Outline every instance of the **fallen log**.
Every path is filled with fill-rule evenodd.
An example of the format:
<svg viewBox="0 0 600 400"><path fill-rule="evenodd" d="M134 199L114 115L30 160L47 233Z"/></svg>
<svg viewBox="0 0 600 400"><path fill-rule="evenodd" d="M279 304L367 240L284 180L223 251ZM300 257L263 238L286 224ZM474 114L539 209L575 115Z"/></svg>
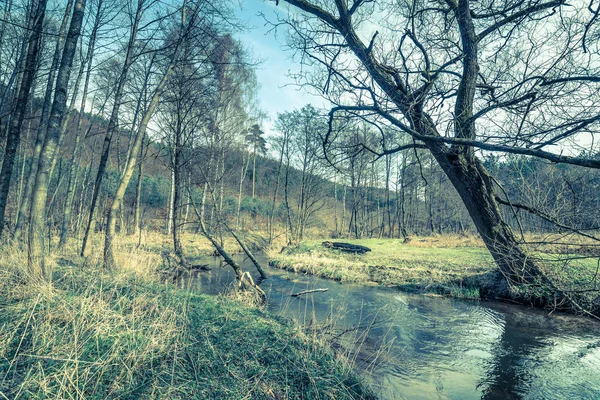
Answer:
<svg viewBox="0 0 600 400"><path fill-rule="evenodd" d="M203 215L198 211L188 186L188 191L190 195L191 204L198 218L198 220L202 234L210 241L215 249L228 265L232 267L236 276L238 289L245 291L251 291L257 295L257 303L262 305L266 303L267 298L265 293L253 280L250 273L243 271L240 265L236 263L233 259L217 241L213 237L209 232L205 225Z"/></svg>
<svg viewBox="0 0 600 400"><path fill-rule="evenodd" d="M172 252L167 250L161 252L161 256L163 260L163 265L166 267L163 269L163 273L170 273L170 272L182 274L183 272L200 271L210 271L211 269L208 264L191 264L186 262L183 265L174 259Z"/></svg>
<svg viewBox="0 0 600 400"><path fill-rule="evenodd" d="M197 270L204 271L209 271L212 269L207 265L209 264L192 264L187 266L188 271L199 271Z"/></svg>
<svg viewBox="0 0 600 400"><path fill-rule="evenodd" d="M321 289L316 289L304 291L293 294L291 294L291 297L296 297L307 294L318 292L324 292L328 291L328 288L325 288Z"/></svg>
<svg viewBox="0 0 600 400"><path fill-rule="evenodd" d="M371 251L371 249L365 246L358 245L342 242L337 242L325 241L321 243L324 247L331 248L339 250L343 252L358 254L364 254Z"/></svg>

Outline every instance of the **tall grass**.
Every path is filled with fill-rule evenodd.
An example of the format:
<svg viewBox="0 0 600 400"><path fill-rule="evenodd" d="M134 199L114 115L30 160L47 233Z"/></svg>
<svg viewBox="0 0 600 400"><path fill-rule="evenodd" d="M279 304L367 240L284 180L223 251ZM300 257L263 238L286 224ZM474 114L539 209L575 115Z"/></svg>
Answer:
<svg viewBox="0 0 600 400"><path fill-rule="evenodd" d="M337 356L323 343L315 340L298 327L263 311L223 297L211 297L177 289L157 281L154 272L161 256L145 250L137 250L125 242L115 249L121 270L110 272L101 269L96 250L85 260L70 255L73 249L66 249L49 260L55 264L52 283L36 285L23 284L25 257L17 248L5 249L0 256L0 398L19 399L23 398L92 399L116 398L123 399L241 399L245 398L290 399L344 399L373 397L352 372L347 360Z"/></svg>

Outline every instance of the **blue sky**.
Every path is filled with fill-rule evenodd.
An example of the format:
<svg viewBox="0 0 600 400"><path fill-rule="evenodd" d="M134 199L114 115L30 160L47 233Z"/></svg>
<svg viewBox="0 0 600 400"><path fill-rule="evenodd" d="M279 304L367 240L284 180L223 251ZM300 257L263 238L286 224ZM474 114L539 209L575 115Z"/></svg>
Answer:
<svg viewBox="0 0 600 400"><path fill-rule="evenodd" d="M275 13L286 13L286 3L281 3L277 7L273 1L255 0L245 0L242 8L238 13L238 18L248 27L247 31L236 36L250 48L255 57L263 61L256 69L257 78L260 86L258 95L259 107L268 114L269 119L263 122L264 128L267 134L272 134L276 114L296 108L300 108L306 104L311 103L317 107L325 104L321 97L309 94L306 90L297 88L293 79L288 76L290 72L298 72L298 66L292 61L292 52L284 50L286 32L279 30L276 38L273 32L268 32L270 27L266 25L263 17L259 16L261 12L271 20L275 20Z"/></svg>

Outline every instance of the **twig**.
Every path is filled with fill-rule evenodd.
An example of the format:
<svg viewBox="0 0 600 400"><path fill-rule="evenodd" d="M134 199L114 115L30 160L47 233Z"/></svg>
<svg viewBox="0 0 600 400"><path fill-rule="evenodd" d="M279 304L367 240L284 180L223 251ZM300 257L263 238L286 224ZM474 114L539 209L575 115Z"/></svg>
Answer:
<svg viewBox="0 0 600 400"><path fill-rule="evenodd" d="M297 297L302 295L307 294L318 292L324 292L328 291L328 288L323 288L321 289L316 289L304 291L293 294L290 295L293 297Z"/></svg>

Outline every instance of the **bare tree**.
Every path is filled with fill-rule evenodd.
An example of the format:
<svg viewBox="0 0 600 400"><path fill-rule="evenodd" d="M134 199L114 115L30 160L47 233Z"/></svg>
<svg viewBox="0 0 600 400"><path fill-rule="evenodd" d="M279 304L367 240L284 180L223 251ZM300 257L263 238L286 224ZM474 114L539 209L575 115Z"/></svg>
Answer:
<svg viewBox="0 0 600 400"><path fill-rule="evenodd" d="M30 99L30 92L36 71L42 32L46 9L46 0L41 0L32 2L30 13L32 31L30 33L21 84L16 101L16 108L11 120L10 128L8 133L2 165L0 172L0 235L2 232L5 224L4 217L16 151L19 145L22 127L28 103Z"/></svg>
<svg viewBox="0 0 600 400"><path fill-rule="evenodd" d="M32 198L28 240L28 261L29 271L32 278L46 280L50 278L50 271L46 268L44 254L44 245L46 203L48 195L48 186L50 171L55 158L62 129L63 120L66 116L67 89L77 45L83 21L86 0L76 0L57 75L54 98L48 122L47 132L41 152L34 187L32 191Z"/></svg>
<svg viewBox="0 0 600 400"><path fill-rule="evenodd" d="M565 1L518 0L500 3L489 1L474 3L467 0L376 2L357 0L351 3L341 0L331 3L303 0L285 0L300 13L284 22L292 28L292 43L307 63L324 66L307 81L320 88L335 104L329 119L349 114L394 128L429 150L460 196L483 240L509 284L546 287L558 303L573 303L569 295L552 284L533 257L529 255L501 215L497 201L495 182L476 154L476 149L530 155L557 162L600 168L600 162L590 158L566 155L550 151L550 147L566 142L582 132L595 132L600 114L592 99L598 95L598 54L581 52L583 25L575 22L585 11L583 7L572 7ZM375 153L381 155L404 150L407 146L386 144L386 148L370 148ZM378 26L367 25L374 15L381 15Z"/></svg>
<svg viewBox="0 0 600 400"><path fill-rule="evenodd" d="M75 190L74 190L76 174L76 164L80 161L79 157L80 153L81 139L82 121L85 110L89 89L90 79L92 72L95 48L99 30L105 22L106 17L106 13L104 0L96 0L95 14L85 57L82 62L81 69L87 64L86 74L79 111L76 117L75 130L75 142L73 156L68 168L68 179L65 205L62 219L59 243L59 248L65 245L68 237L70 217L73 211Z"/></svg>
<svg viewBox="0 0 600 400"><path fill-rule="evenodd" d="M181 50L193 29L200 20L199 9L201 2L197 2L193 8L188 10L187 1L184 1L181 10L181 27L175 31L175 38L167 41L172 43L167 47L170 53L166 67L154 91L148 106L143 115L141 120L123 172L120 178L118 187L107 215L107 225L105 234L104 253L104 267L111 268L115 267L114 255L112 245L116 229L116 215L123 200L127 188L133 175L146 135L146 131L149 123L158 106L168 81L170 75L175 68L179 60ZM177 255L183 263L183 254L178 236L174 236ZM176 187L180 182L175 181ZM176 197L174 204L178 204Z"/></svg>
<svg viewBox="0 0 600 400"><path fill-rule="evenodd" d="M105 134L102 151L93 189L88 219L81 248L80 255L84 257L94 217L93 216L109 156L110 149L112 138L118 127L119 112L124 94L124 90L128 75L130 69L135 60L135 56L136 42L144 12L155 2L152 0L135 0L135 5L131 14L131 24L128 42L126 46L126 54L118 80L114 94L113 105L107 129Z"/></svg>

